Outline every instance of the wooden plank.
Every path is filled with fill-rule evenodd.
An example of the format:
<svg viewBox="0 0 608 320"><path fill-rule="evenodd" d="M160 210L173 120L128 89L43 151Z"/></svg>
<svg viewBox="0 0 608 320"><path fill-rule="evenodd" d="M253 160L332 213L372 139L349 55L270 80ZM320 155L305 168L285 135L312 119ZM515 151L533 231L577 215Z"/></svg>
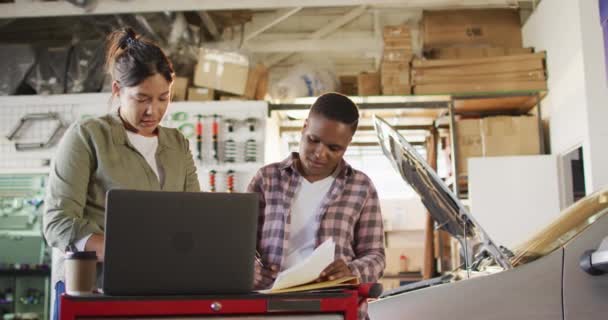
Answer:
<svg viewBox="0 0 608 320"><path fill-rule="evenodd" d="M415 68L432 68L452 66L474 65L483 64L490 64L508 62L519 62L523 60L542 60L546 58L546 52L537 52L539 53L513 55L493 57L489 57L470 59L452 59L430 60L415 59L412 63Z"/></svg>
<svg viewBox="0 0 608 320"><path fill-rule="evenodd" d="M467 65L463 66L456 66L437 68L422 69L416 68L411 69L414 75L456 76L493 74L513 72L530 71L541 70L545 68L542 61L537 59L531 60L513 61L490 64Z"/></svg>
<svg viewBox="0 0 608 320"><path fill-rule="evenodd" d="M492 83L488 82L484 83L481 82L477 83L457 83L447 84L425 85L418 85L414 87L414 94L452 94L457 93L461 94L466 93L478 93L507 91L505 92L514 91L538 91L547 89L546 81L504 81L502 82L498 82Z"/></svg>
<svg viewBox="0 0 608 320"><path fill-rule="evenodd" d="M431 84L443 84L465 82L490 82L513 81L517 80L524 81L539 81L546 80L545 72L542 70L537 70L533 71L524 71L504 73L481 75L432 75L419 74L412 77L412 84L416 85Z"/></svg>
<svg viewBox="0 0 608 320"><path fill-rule="evenodd" d="M492 47L451 47L447 48L433 48L426 54L427 58L434 59L471 59L487 57L504 56L524 54L528 54L533 53L533 48L514 48Z"/></svg>
<svg viewBox="0 0 608 320"><path fill-rule="evenodd" d="M512 97L488 98L473 99L459 100L455 100L454 106L457 113L477 113L484 112L505 113L512 113L521 114L528 113L536 104L536 96L514 96Z"/></svg>

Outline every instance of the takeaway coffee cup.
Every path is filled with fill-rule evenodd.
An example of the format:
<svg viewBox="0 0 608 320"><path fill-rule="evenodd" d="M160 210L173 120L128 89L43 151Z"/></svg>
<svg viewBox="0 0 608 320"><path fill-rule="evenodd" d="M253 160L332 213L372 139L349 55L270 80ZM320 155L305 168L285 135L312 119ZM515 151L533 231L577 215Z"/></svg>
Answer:
<svg viewBox="0 0 608 320"><path fill-rule="evenodd" d="M65 270L66 292L69 295L83 295L92 293L95 288L96 282L96 275L97 257L95 251L83 251L81 252L67 252L65 258Z"/></svg>

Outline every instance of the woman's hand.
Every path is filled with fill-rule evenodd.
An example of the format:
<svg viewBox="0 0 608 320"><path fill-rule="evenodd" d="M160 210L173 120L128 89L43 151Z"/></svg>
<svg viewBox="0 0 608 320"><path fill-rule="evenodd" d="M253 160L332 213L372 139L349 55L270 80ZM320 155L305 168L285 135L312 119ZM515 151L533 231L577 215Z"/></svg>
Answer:
<svg viewBox="0 0 608 320"><path fill-rule="evenodd" d="M85 245L85 251L95 251L99 262L103 262L104 260L105 252L105 248L104 244L105 236L101 234L92 234L87 241Z"/></svg>

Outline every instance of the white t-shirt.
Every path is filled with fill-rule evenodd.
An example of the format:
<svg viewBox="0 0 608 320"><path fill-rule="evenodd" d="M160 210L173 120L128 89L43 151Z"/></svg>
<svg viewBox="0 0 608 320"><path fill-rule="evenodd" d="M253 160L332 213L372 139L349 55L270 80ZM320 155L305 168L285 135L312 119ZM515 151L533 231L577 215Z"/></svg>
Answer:
<svg viewBox="0 0 608 320"><path fill-rule="evenodd" d="M159 168L157 164L156 157L156 153L158 146L158 136L149 137L143 136L133 132L127 131L127 136L129 140L133 146L144 158L156 175L161 185L163 181L163 174Z"/></svg>
<svg viewBox="0 0 608 320"><path fill-rule="evenodd" d="M318 228L318 224L316 220L316 215L331 186L335 180L335 176L331 175L326 178L312 183L303 178L299 187L296 191L291 208L291 219L286 257L281 269L286 269L296 264L310 255L314 250L316 235Z"/></svg>
<svg viewBox="0 0 608 320"><path fill-rule="evenodd" d="M158 178L161 185L163 181L163 173L161 169L157 164L156 157L156 153L158 146L158 137L146 137L126 130L128 139L133 146L144 158ZM74 246L80 251L84 251L85 249L86 243L91 236L92 235L88 235L74 242Z"/></svg>

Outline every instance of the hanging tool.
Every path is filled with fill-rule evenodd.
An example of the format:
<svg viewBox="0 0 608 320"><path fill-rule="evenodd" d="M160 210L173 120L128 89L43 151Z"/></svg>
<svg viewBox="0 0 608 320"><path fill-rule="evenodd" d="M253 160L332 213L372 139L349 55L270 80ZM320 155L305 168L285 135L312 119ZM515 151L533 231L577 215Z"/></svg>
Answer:
<svg viewBox="0 0 608 320"><path fill-rule="evenodd" d="M250 132L255 132L256 126L258 120L255 118L250 117L250 118L245 119L246 124L247 123Z"/></svg>
<svg viewBox="0 0 608 320"><path fill-rule="evenodd" d="M257 143L255 139L251 138L245 142L245 161L248 162L256 162L257 160ZM248 118L244 120L247 124L251 133L255 133L256 125L258 120L255 118Z"/></svg>
<svg viewBox="0 0 608 320"><path fill-rule="evenodd" d="M219 148L218 143L219 123L219 116L217 115L213 115L212 132L213 152L213 158L215 159L216 163L219 163Z"/></svg>
<svg viewBox="0 0 608 320"><path fill-rule="evenodd" d="M235 119L226 119L224 121L227 127L227 134L228 138L224 142L224 162L231 163L236 162L237 154L237 145L235 141L231 136L234 131Z"/></svg>
<svg viewBox="0 0 608 320"><path fill-rule="evenodd" d="M215 192L216 190L216 177L217 171L213 170L210 170L209 173L209 182L210 192Z"/></svg>
<svg viewBox="0 0 608 320"><path fill-rule="evenodd" d="M245 161L248 162L256 162L257 160L257 142L253 139L248 139L245 143Z"/></svg>
<svg viewBox="0 0 608 320"><path fill-rule="evenodd" d="M197 116L196 129L196 133L197 153L197 157L200 162L204 161L203 160L203 127L202 120L203 116L199 114Z"/></svg>
<svg viewBox="0 0 608 320"><path fill-rule="evenodd" d="M228 170L227 173L227 184L226 182L227 188L227 192L231 193L234 192L235 176L235 171L231 170Z"/></svg>
<svg viewBox="0 0 608 320"><path fill-rule="evenodd" d="M231 163L237 162L236 161L237 153L237 145L235 141L231 138L230 138L224 141L224 162Z"/></svg>
<svg viewBox="0 0 608 320"><path fill-rule="evenodd" d="M61 120L59 113L55 112L49 112L47 113L33 113L27 114L20 118L19 122L7 136L7 139L11 141L14 140L20 136L21 132L26 126L27 122L32 122L46 120L56 121L56 125L53 131L47 140L41 142L23 143L16 142L15 147L17 151L23 151L48 148L55 142L65 127Z"/></svg>

